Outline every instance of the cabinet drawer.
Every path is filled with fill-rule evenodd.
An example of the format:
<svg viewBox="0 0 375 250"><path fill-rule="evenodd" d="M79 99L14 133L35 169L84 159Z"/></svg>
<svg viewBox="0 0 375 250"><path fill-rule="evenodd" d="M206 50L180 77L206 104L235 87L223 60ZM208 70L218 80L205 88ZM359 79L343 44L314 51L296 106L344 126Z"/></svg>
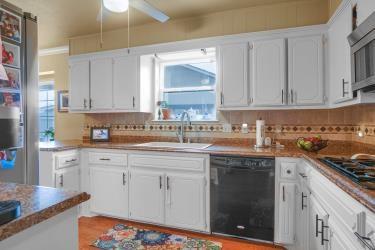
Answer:
<svg viewBox="0 0 375 250"><path fill-rule="evenodd" d="M159 155L129 155L129 165L132 167L148 167L153 168L174 169L178 169L194 171L204 171L205 158L193 157L167 156Z"/></svg>
<svg viewBox="0 0 375 250"><path fill-rule="evenodd" d="M77 152L74 152L70 153L58 155L55 156L56 163L55 168L57 169L61 169L70 167L74 166L79 165L80 161L79 153Z"/></svg>
<svg viewBox="0 0 375 250"><path fill-rule="evenodd" d="M89 163L92 164L101 164L110 165L123 166L127 166L127 156L126 154L110 153L104 153L94 152L90 152L89 155Z"/></svg>
<svg viewBox="0 0 375 250"><path fill-rule="evenodd" d="M280 167L280 178L285 179L295 180L297 176L297 163L295 162L281 162Z"/></svg>

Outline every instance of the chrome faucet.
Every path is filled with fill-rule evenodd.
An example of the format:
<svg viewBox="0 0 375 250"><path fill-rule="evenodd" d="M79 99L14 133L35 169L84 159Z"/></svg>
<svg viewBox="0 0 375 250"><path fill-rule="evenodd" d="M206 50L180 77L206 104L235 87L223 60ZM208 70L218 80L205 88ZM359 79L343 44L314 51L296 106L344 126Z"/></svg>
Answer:
<svg viewBox="0 0 375 250"><path fill-rule="evenodd" d="M186 111L184 111L181 116L181 121L179 129L177 133L176 134L178 138L180 143L183 143L185 138L185 126L184 119L185 121L185 116L187 117L187 121L189 126L191 125L191 122L189 113Z"/></svg>

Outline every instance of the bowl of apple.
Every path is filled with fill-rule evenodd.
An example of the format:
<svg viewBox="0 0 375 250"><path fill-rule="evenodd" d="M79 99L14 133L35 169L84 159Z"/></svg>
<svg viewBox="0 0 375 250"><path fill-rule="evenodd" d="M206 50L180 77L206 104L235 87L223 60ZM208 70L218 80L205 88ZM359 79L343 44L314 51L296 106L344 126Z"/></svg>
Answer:
<svg viewBox="0 0 375 250"><path fill-rule="evenodd" d="M298 147L306 151L311 152L317 152L321 150L326 147L327 147L328 143L328 140L323 140L320 135L316 135L318 136L308 137L306 138L302 137L298 138L296 143Z"/></svg>

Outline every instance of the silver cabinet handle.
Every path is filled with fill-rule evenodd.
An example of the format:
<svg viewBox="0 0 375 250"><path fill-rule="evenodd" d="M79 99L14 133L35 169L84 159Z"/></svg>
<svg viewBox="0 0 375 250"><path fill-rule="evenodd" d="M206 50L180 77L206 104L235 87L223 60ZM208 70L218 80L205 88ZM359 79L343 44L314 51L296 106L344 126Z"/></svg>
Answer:
<svg viewBox="0 0 375 250"><path fill-rule="evenodd" d="M319 218L317 214L316 213L316 216L315 227L316 225L315 230L316 228L315 232L315 236L318 237L319 233L318 224L320 219Z"/></svg>
<svg viewBox="0 0 375 250"><path fill-rule="evenodd" d="M170 188L169 183L169 177L167 175L166 183L167 181L166 186L167 190L169 190L169 186Z"/></svg>
<svg viewBox="0 0 375 250"><path fill-rule="evenodd" d="M301 199L301 205L302 203L301 207L303 211L305 207L306 209L307 207L308 206L304 204L304 198L307 198L307 195L303 195L305 194L302 192Z"/></svg>
<svg viewBox="0 0 375 250"><path fill-rule="evenodd" d="M162 189L162 176L159 176L159 188Z"/></svg>
<svg viewBox="0 0 375 250"><path fill-rule="evenodd" d="M349 92L345 91L345 85L348 84L349 84L349 82L345 82L344 78L343 80L342 78L342 97L345 97L346 94L349 94Z"/></svg>
<svg viewBox="0 0 375 250"><path fill-rule="evenodd" d="M355 236L370 250L375 250L375 246L370 238L363 236L361 236L358 232L354 232Z"/></svg>
<svg viewBox="0 0 375 250"><path fill-rule="evenodd" d="M327 229L330 227L326 226L325 225L323 220L321 221L322 225L321 238L321 244L323 247L324 243L324 242L328 242L329 240L324 238L324 233L325 229Z"/></svg>
<svg viewBox="0 0 375 250"><path fill-rule="evenodd" d="M221 105L223 105L224 101L224 96L222 92L220 94Z"/></svg>
<svg viewBox="0 0 375 250"><path fill-rule="evenodd" d="M86 110L87 107L87 100L85 98L83 101L83 105Z"/></svg>
<svg viewBox="0 0 375 250"><path fill-rule="evenodd" d="M305 174L301 173L298 174L303 178L307 178L307 176Z"/></svg>
<svg viewBox="0 0 375 250"><path fill-rule="evenodd" d="M108 158L101 158L98 160L105 161L110 161L110 159Z"/></svg>
<svg viewBox="0 0 375 250"><path fill-rule="evenodd" d="M283 186L282 189L283 192L282 195L283 202L285 202L285 186Z"/></svg>
<svg viewBox="0 0 375 250"><path fill-rule="evenodd" d="M63 174L61 174L60 177L60 182L59 183L60 187L63 187L64 183Z"/></svg>
<svg viewBox="0 0 375 250"><path fill-rule="evenodd" d="M284 104L284 89L282 89L282 104Z"/></svg>
<svg viewBox="0 0 375 250"><path fill-rule="evenodd" d="M73 159L69 160L65 160L65 163L69 163L77 161L77 159Z"/></svg>
<svg viewBox="0 0 375 250"><path fill-rule="evenodd" d="M89 107L91 110L92 106L92 99L90 97L89 102Z"/></svg>
<svg viewBox="0 0 375 250"><path fill-rule="evenodd" d="M122 177L124 178L122 178L123 184L124 187L126 184L126 175L124 172Z"/></svg>
<svg viewBox="0 0 375 250"><path fill-rule="evenodd" d="M293 90L291 89L290 93L291 97L291 102L293 105L294 101L293 94Z"/></svg>
<svg viewBox="0 0 375 250"><path fill-rule="evenodd" d="M135 106L135 97L133 96L132 102L133 104L133 109Z"/></svg>

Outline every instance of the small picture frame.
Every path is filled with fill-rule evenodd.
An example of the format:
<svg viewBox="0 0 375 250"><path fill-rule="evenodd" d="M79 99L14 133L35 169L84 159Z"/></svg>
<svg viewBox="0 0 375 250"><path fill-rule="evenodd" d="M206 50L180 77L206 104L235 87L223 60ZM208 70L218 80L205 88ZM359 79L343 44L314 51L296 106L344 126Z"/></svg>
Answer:
<svg viewBox="0 0 375 250"><path fill-rule="evenodd" d="M15 90L19 90L21 85L21 77L20 70L18 69L13 68L9 67L4 67L5 70L8 78L8 80L0 80L0 88L2 89L6 89L14 91Z"/></svg>
<svg viewBox="0 0 375 250"><path fill-rule="evenodd" d="M19 43L21 42L21 17L14 14L2 8L0 8L0 26L1 36L5 37L11 40L15 41Z"/></svg>
<svg viewBox="0 0 375 250"><path fill-rule="evenodd" d="M20 47L4 41L2 43L2 64L6 66L12 66L10 67L20 68Z"/></svg>
<svg viewBox="0 0 375 250"><path fill-rule="evenodd" d="M90 137L92 142L109 142L110 140L110 128L91 128L91 135Z"/></svg>
<svg viewBox="0 0 375 250"><path fill-rule="evenodd" d="M58 104L58 112L68 112L69 110L69 92L66 90L62 90L64 91L59 91L57 92Z"/></svg>

